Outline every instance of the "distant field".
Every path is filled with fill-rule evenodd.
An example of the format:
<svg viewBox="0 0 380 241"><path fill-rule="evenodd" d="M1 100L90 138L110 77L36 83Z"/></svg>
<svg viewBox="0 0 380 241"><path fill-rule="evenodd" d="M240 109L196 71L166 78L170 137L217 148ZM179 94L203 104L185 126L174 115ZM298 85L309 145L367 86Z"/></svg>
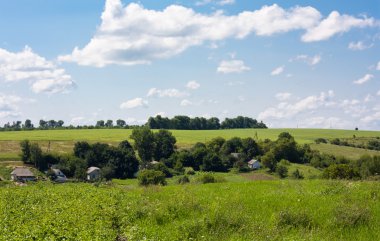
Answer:
<svg viewBox="0 0 380 241"><path fill-rule="evenodd" d="M22 140L27 139L38 142L45 151L48 147L48 142L50 141L50 151L63 153L72 150L73 144L77 141L103 142L115 145L121 141L128 139L131 134L132 130L128 129L87 129L85 130L45 130L24 131L0 132L0 160L17 160L19 151L18 143ZM350 138L354 135L357 137L380 137L380 131L365 131L343 130L319 129L235 129L231 130L171 130L176 137L178 147L188 147L197 142L205 142L219 136L223 137L227 139L237 136L242 138L249 137L256 137L256 132L259 139L267 139L275 140L280 133L285 131L293 135L298 143L311 143L317 138L324 138L328 139L335 138Z"/></svg>
<svg viewBox="0 0 380 241"><path fill-rule="evenodd" d="M323 153L327 154L331 154L337 156L342 156L349 157L352 159L357 159L364 155L380 155L380 151L369 150L358 148L351 147L347 146L342 146L327 144L312 144L311 147L312 149L317 150Z"/></svg>

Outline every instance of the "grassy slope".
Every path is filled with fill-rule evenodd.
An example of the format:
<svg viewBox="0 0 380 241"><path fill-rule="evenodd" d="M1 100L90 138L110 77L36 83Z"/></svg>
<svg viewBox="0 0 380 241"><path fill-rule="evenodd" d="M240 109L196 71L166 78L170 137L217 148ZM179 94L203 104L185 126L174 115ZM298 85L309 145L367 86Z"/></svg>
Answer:
<svg viewBox="0 0 380 241"><path fill-rule="evenodd" d="M89 184L69 184L61 185L39 184L20 188L14 187L0 187L0 240L46 239L89 240L115 240L117 235L130 240L213 240L380 240L380 182L358 182L310 180L302 181L279 180L275 181L241 182L209 184L143 188L131 188L123 186L109 187L95 187Z"/></svg>
<svg viewBox="0 0 380 241"><path fill-rule="evenodd" d="M129 139L132 130L126 129L95 129L91 130L70 130L26 131L0 132L0 160L17 160L19 151L18 143L22 140L27 139L34 141L38 141L45 151L50 140L51 144L50 149L55 152L67 152L72 150L73 144L77 141L83 140L93 142L104 142L115 145L122 140ZM247 137L254 137L256 133L259 139L267 139L275 140L280 133L286 131L293 135L298 143L311 143L317 138L321 137L329 139L332 138L349 138L355 135L358 137L371 137L380 136L380 131L364 131L342 130L318 129L236 129L232 130L205 130L198 131L188 130L171 130L177 139L178 147L188 147L197 142L204 142L210 140L215 137L221 136L227 139L237 136L242 138ZM358 151L362 151L360 148Z"/></svg>
<svg viewBox="0 0 380 241"><path fill-rule="evenodd" d="M330 154L337 156L342 156L349 157L352 159L357 159L364 155L380 155L380 151L368 150L364 149L345 146L340 146L328 144L312 144L311 147L313 149L318 150L323 153Z"/></svg>

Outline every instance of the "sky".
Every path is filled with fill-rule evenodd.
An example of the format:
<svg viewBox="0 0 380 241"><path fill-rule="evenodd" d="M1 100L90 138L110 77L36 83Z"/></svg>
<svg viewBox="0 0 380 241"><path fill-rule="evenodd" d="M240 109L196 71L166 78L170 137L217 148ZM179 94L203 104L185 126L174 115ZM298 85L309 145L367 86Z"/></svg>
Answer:
<svg viewBox="0 0 380 241"><path fill-rule="evenodd" d="M218 0L177 1L75 0L13 0L0 2L0 125L17 120L31 119L37 126L40 119L64 120L65 125L94 125L97 120L126 120L128 124L142 124L151 116L159 115L170 117L180 115L226 118L241 115L264 121L270 127L355 129L380 130L380 0L344 1L337 0L325 1L278 1Z"/></svg>

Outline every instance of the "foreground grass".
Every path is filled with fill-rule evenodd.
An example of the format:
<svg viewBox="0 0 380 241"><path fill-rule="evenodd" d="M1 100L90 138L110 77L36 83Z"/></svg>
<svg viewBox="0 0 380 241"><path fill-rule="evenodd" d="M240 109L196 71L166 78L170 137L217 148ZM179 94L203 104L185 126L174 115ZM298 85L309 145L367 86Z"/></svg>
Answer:
<svg viewBox="0 0 380 241"><path fill-rule="evenodd" d="M223 183L200 185L173 185L165 187L131 188L122 185L97 187L89 184L72 184L56 185L45 183L23 187L0 187L0 240L117 240L190 240L380 240L380 183L372 182L355 182L314 180L302 181L279 180L270 181Z"/></svg>
<svg viewBox="0 0 380 241"><path fill-rule="evenodd" d="M44 130L22 131L0 132L0 161L5 160L19 160L19 141L27 139L38 142L43 150L47 150L50 142L50 150L54 152L63 153L72 151L74 143L78 141L99 142L107 143L112 145L116 145L123 140L129 140L132 130L128 129L88 129L86 130ZM237 136L242 138L251 137L257 137L262 140L267 139L276 140L280 133L286 131L295 137L296 141L301 144L306 143L313 143L314 139L321 138L331 139L334 138L350 138L354 135L357 137L380 137L380 131L365 131L343 130L319 129L235 129L231 130L173 130L171 131L176 138L178 147L183 148L189 147L198 142L206 142L211 139L220 136L227 139ZM325 147L324 151L328 152ZM360 148L358 152L362 151Z"/></svg>

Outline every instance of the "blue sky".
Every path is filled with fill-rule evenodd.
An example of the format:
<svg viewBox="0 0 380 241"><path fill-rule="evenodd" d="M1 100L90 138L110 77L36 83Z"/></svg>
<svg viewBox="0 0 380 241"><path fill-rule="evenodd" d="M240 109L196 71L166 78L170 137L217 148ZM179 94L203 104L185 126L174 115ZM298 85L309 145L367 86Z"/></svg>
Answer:
<svg viewBox="0 0 380 241"><path fill-rule="evenodd" d="M158 114L166 116L182 115L226 118L241 115L248 116L262 120L271 127L332 128L354 128L380 130L380 1L311 1L252 1L230 0L168 1L71 0L59 1L37 0L14 0L0 2L0 125L10 121L30 119L36 124L41 119L63 119L66 125L92 124L101 119L123 119L132 124L144 123L148 117Z"/></svg>

